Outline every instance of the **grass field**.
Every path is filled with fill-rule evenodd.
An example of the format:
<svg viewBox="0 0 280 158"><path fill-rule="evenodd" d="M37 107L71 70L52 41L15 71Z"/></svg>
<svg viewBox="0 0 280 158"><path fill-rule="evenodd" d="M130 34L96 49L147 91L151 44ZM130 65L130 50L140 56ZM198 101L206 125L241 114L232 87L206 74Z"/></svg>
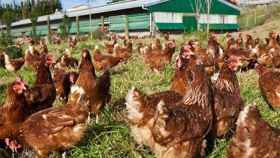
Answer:
<svg viewBox="0 0 280 158"><path fill-rule="evenodd" d="M267 37L268 33L272 31L276 31L280 29L280 3L274 3L270 5L265 5L249 7L250 8L244 8L241 10L241 14L238 19L240 26L242 32L250 33L252 35L256 37L264 38Z"/></svg>
<svg viewBox="0 0 280 158"><path fill-rule="evenodd" d="M132 58L127 61L129 62L119 65L112 73L112 84L111 88L112 100L110 104L105 107L102 111L100 122L96 124L94 118L91 122L85 138L75 147L67 152L67 157L72 158L150 158L154 157L148 148L137 145L130 136L130 131L127 125L125 117L125 111L124 98L128 90L133 86L134 86L147 93L150 93L167 90L169 88L171 79L174 73L174 58L173 60L173 64L169 65L160 73L154 73L144 64L142 58L135 51ZM246 73L239 73L238 76L240 83L242 96L246 104L255 103L257 104L262 116L274 126L280 128L280 112L272 111L261 96L257 81L258 77L255 71L252 70ZM14 80L16 75L0 68L0 85L0 101L2 104L5 99L5 91L7 84ZM229 142L225 140L218 140L215 146L215 150L207 157L212 158L226 158L227 149ZM79 44L77 48L73 52L73 56L78 57L82 48L93 48L95 44L100 44L100 41L87 41ZM24 68L19 73L30 86L35 79L34 73L29 69ZM49 46L50 52L58 52L59 49L66 47L66 43L59 46ZM52 153L49 158L57 158L61 155L57 153ZM177 42L181 42L185 39L178 36ZM60 103L56 101L55 105L60 105Z"/></svg>

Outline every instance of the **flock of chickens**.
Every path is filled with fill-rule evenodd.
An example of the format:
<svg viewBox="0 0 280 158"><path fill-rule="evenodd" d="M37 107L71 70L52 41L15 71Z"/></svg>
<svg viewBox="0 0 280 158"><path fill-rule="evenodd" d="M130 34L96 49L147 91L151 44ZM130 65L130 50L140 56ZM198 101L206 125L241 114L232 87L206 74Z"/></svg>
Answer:
<svg viewBox="0 0 280 158"><path fill-rule="evenodd" d="M255 105L251 106L245 106L241 96L239 84L236 73L240 71L244 73L250 69L255 69L259 75L259 84L262 94L272 108L280 108L280 62L280 36L273 31L264 42L248 35L244 38L241 33L236 39L229 33L226 38L227 44L225 48L218 42L217 38L213 33L209 38L207 48L202 48L197 40L193 40L183 43L180 47L180 53L176 58L175 73L169 90L148 95L134 88L129 91L125 99L126 113L131 131L131 135L138 144L148 146L158 158L185 158L206 157L213 147L216 139L226 138L231 140L228 152L228 158L280 158L280 130L272 127L262 119ZM36 74L36 82L32 85L27 85L23 79L19 77L8 86L5 103L0 107L0 142L4 143L12 152L20 152L24 147L32 148L36 153L38 157L46 157L52 151L61 151L69 149L79 142L85 134L90 118L95 114L97 123L99 111L111 100L110 90L111 78L110 70L116 66L127 61L133 54L133 40L123 40L123 45L119 44L117 36L112 36L111 40L104 44L107 53L102 53L100 47L95 47L92 53L87 49L82 49L80 61L72 57L70 50L66 49L63 55L55 61L54 56L43 42L35 43L31 38L28 43L29 47L25 52L24 58L12 59L3 51L0 55L0 65L10 71L16 72L24 66L32 68ZM136 48L143 58L144 63L148 65L153 71L162 71L166 65L171 63L172 57L176 50L176 42L166 34L163 45L158 38L147 46L140 42ZM65 104L61 107L52 107L56 97ZM71 39L68 46L72 48L77 44L76 39ZM96 70L104 73L100 76L96 76Z"/></svg>

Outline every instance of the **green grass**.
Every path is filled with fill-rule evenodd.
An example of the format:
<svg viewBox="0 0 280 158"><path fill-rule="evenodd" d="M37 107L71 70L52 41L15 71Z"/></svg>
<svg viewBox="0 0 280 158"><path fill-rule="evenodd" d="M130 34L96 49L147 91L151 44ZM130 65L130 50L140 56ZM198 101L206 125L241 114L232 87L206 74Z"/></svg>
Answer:
<svg viewBox="0 0 280 158"><path fill-rule="evenodd" d="M280 4L272 4L268 6L260 6L242 9L241 14L241 15L239 18L239 20L240 26L242 30L246 30L251 29L255 27L271 21L279 19L280 15Z"/></svg>
<svg viewBox="0 0 280 158"><path fill-rule="evenodd" d="M153 155L148 148L136 144L130 136L130 131L125 119L124 102L124 98L128 90L133 86L134 86L147 93L150 93L167 90L170 85L171 79L174 73L174 58L172 64L168 65L162 73L154 73L144 64L141 56L135 52L133 56L127 63L119 65L112 73L112 84L111 89L112 99L111 103L102 110L100 117L100 121L97 125L93 119L84 139L75 147L67 152L67 157L74 158L153 158ZM264 119L268 121L276 127L280 127L280 113L271 110L266 103L261 95L258 85L258 77L255 71L250 71L246 73L238 74L241 88L241 94L246 104L250 104L255 102L258 106ZM0 87L0 102L3 103L5 96L5 91L7 84L13 81L17 75L9 72L3 69L0 69L1 82L3 83ZM207 157L214 158L226 158L227 149L229 142L225 140L218 140L215 146L215 150ZM79 44L77 48L73 50L73 55L78 58L82 48L93 48L93 46L101 43L98 41L87 41ZM24 68L18 74L22 76L31 86L35 79L34 73L30 69ZM49 51L59 56L58 50L61 50L67 47L66 43L59 46L49 46ZM49 158L57 158L61 156L57 153L52 153ZM182 42L185 38L178 37L178 41Z"/></svg>

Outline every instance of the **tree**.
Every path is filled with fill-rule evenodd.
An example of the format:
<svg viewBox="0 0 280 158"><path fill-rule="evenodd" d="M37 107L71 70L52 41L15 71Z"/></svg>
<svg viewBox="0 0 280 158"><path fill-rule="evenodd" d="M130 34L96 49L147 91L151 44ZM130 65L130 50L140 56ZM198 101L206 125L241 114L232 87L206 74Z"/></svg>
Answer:
<svg viewBox="0 0 280 158"><path fill-rule="evenodd" d="M29 3L30 1L23 2L22 0L21 5L21 15L23 19L30 17L29 7Z"/></svg>
<svg viewBox="0 0 280 158"><path fill-rule="evenodd" d="M211 11L212 5L212 0L204 0L206 5L207 20L207 37L208 39L209 29L210 29L209 26L209 20L210 22L209 16Z"/></svg>
<svg viewBox="0 0 280 158"><path fill-rule="evenodd" d="M4 12L1 18L2 18L2 22L6 25L7 25L7 28L10 28L11 24L14 20L15 19L15 15L12 11L8 10Z"/></svg>
<svg viewBox="0 0 280 158"><path fill-rule="evenodd" d="M4 12L8 10L12 11L15 14L16 20L22 19L31 18L31 14L32 10L34 7L38 8L38 16L40 16L53 13L57 10L61 10L62 9L62 5L60 1L61 0L23 0L19 3L17 3L15 2L19 0L13 0L12 3L8 4L6 4L0 3L0 15L3 15Z"/></svg>
<svg viewBox="0 0 280 158"><path fill-rule="evenodd" d="M190 2L188 3L190 3L192 8L195 13L195 17L197 22L197 30L200 30L200 26L199 21L201 12L203 8L202 7L202 1L200 0L194 0L194 3Z"/></svg>
<svg viewBox="0 0 280 158"><path fill-rule="evenodd" d="M69 34L71 26L70 21L70 20L65 14L62 21L62 22L59 27L61 35L63 38L67 38Z"/></svg>
<svg viewBox="0 0 280 158"><path fill-rule="evenodd" d="M6 26L7 33L6 34L2 34L2 37L5 37L6 42L11 43L12 43L12 39L10 31L11 29L11 23L14 21L15 17L14 13L12 11L8 10L4 12L2 16L2 20L3 22Z"/></svg>
<svg viewBox="0 0 280 158"><path fill-rule="evenodd" d="M62 5L60 0L55 0L55 1L54 5L55 9L62 10Z"/></svg>
<svg viewBox="0 0 280 158"><path fill-rule="evenodd" d="M4 48L8 46L12 43L12 39L11 35L7 34L9 33L2 31L0 33L0 48Z"/></svg>
<svg viewBox="0 0 280 158"><path fill-rule="evenodd" d="M188 0L188 3L191 4L192 8L195 13L195 15L197 22L197 27L199 30L199 20L201 17L201 13L206 14L206 26L207 38L208 36L208 35L210 28L209 24L210 18L209 19L210 15L212 6L212 0Z"/></svg>
<svg viewBox="0 0 280 158"><path fill-rule="evenodd" d="M32 38L36 39L37 37L36 27L37 25L37 20L40 13L39 7L34 7L34 9L33 7L31 11L31 15L30 19L32 24L32 30L31 34Z"/></svg>

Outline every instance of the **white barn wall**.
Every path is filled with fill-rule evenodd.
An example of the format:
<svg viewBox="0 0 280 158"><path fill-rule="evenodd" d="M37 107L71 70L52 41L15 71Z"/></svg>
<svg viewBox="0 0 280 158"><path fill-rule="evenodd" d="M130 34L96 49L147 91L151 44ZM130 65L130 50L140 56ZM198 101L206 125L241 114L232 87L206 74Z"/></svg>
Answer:
<svg viewBox="0 0 280 158"><path fill-rule="evenodd" d="M224 23L227 24L237 24L238 23L237 16L235 15L226 15L228 16L224 16Z"/></svg>
<svg viewBox="0 0 280 158"><path fill-rule="evenodd" d="M163 12L155 12L154 14L155 22L158 23L183 23L183 15L185 14L181 13L177 13Z"/></svg>
<svg viewBox="0 0 280 158"><path fill-rule="evenodd" d="M183 17L187 14L182 13L178 13L160 12L155 12L154 15L154 19L156 23L183 23ZM213 15L209 15L209 23L212 24L236 24L238 23L237 19L237 15L227 15L211 14ZM201 14L199 19L199 23L202 24L206 24L207 22L207 14Z"/></svg>
<svg viewBox="0 0 280 158"><path fill-rule="evenodd" d="M220 15L217 14L213 15L209 15L209 24L235 24L239 23L237 21L237 15ZM207 19L207 14L201 14L199 19L199 23L202 24L206 24L208 20Z"/></svg>

